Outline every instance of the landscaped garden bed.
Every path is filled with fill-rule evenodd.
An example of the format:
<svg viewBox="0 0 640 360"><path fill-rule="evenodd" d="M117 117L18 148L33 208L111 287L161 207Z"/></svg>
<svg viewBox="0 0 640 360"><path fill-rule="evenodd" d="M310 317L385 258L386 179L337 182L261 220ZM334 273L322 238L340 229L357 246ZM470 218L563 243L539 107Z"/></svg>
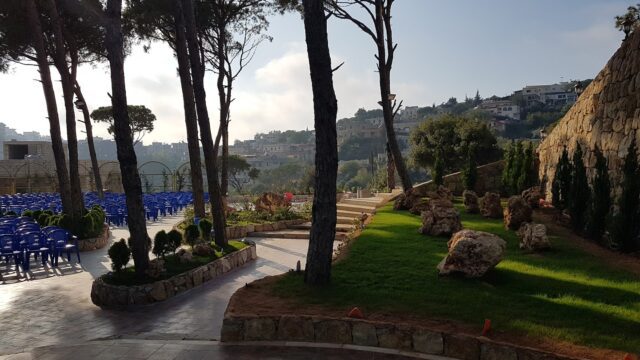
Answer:
<svg viewBox="0 0 640 360"><path fill-rule="evenodd" d="M183 261L178 253L167 256L164 260L165 271L156 277L149 276L142 278L136 277L132 267L120 271L111 272L96 279L93 284L91 292L91 297L94 304L104 308L120 308L135 305L143 305L163 301L204 283L245 264L257 258L255 244L234 241L230 241L229 246L216 252L209 256L202 256L194 255L187 261Z"/></svg>
<svg viewBox="0 0 640 360"><path fill-rule="evenodd" d="M245 327L247 317L266 317L272 320L277 340L282 315L310 316L319 321L323 319L344 319L352 307L360 307L367 321L402 324L443 334L445 350L448 338L454 335L475 338L479 336L486 319L490 319L492 329L487 336L494 341L529 346L555 353L595 359L622 358L625 352L640 352L640 274L594 255L549 226L552 249L544 252L521 251L516 231L505 230L502 219L487 219L479 215L466 214L458 201L463 228L489 232L498 235L507 242L506 256L496 268L480 279L439 276L435 266L447 255L447 237L426 236L418 233L421 223L420 217L405 211L394 212L390 205L380 209L373 220L352 245L346 257L333 265L331 285L314 289L305 285L300 275L293 273L260 281L236 292L227 309L227 324L239 319ZM415 341L409 336L401 348L415 347ZM479 346L478 359L482 350L481 343L473 342ZM380 347L380 332L376 331L377 340ZM243 326L242 335L246 341L246 330ZM356 326L351 323L349 329L353 332ZM315 334L312 341L322 340ZM267 320L262 326L271 327Z"/></svg>

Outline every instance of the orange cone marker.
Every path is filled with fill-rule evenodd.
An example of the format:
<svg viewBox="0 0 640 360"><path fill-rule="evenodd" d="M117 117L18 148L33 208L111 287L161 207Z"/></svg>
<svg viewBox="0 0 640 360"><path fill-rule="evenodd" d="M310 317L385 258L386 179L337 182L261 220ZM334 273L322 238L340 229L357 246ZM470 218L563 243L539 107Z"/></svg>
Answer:
<svg viewBox="0 0 640 360"><path fill-rule="evenodd" d="M485 319L484 325L482 331L482 336L486 336L491 329L491 320L489 319Z"/></svg>
<svg viewBox="0 0 640 360"><path fill-rule="evenodd" d="M354 307L348 314L347 316L350 318L364 319L364 316L362 312L358 307Z"/></svg>

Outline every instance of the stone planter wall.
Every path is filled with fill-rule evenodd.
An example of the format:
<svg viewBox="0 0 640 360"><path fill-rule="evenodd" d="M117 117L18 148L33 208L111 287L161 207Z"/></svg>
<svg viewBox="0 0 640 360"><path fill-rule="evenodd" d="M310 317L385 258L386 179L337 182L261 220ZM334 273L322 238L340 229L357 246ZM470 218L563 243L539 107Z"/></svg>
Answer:
<svg viewBox="0 0 640 360"><path fill-rule="evenodd" d="M91 299L95 305L105 308L124 308L128 306L144 305L162 301L198 286L245 264L257 258L256 245L251 245L225 256L210 263L164 280L137 286L118 286L105 283L101 277L94 280L91 291Z"/></svg>
<svg viewBox="0 0 640 360"><path fill-rule="evenodd" d="M525 347L493 341L485 337L477 337L459 334L451 334L420 327L347 318L312 317L291 315L274 316L230 316L228 313L224 320L221 334L223 342L260 341L279 341L347 344L395 349L435 355L441 355L458 359L471 360L578 360L573 358Z"/></svg>
<svg viewBox="0 0 640 360"><path fill-rule="evenodd" d="M87 239L78 239L78 246L80 251L91 251L103 248L104 247L109 244L110 240L110 232L108 224L104 224L102 233L99 237Z"/></svg>
<svg viewBox="0 0 640 360"><path fill-rule="evenodd" d="M241 226L227 226L226 231L226 235L228 239L238 239L246 237L249 233L253 232L274 231L287 229L290 225L296 225L308 222L308 220L302 219L297 219L293 220L286 220L278 221L273 223L259 224L253 224ZM177 230L184 221L181 221L172 228Z"/></svg>

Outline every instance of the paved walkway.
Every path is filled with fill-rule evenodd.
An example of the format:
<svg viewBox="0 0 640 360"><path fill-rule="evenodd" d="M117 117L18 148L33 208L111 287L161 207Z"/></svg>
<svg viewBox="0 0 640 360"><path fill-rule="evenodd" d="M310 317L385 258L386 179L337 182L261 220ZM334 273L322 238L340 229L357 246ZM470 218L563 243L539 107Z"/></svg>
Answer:
<svg viewBox="0 0 640 360"><path fill-rule="evenodd" d="M282 343L242 344L222 344L216 341L182 341L122 340L109 340L105 341L94 341L78 345L46 347L36 349L30 353L0 356L0 360L27 360L31 359L54 360L86 360L144 359L163 360L168 359L179 360L214 359L218 360L283 359L318 360L333 359L368 360L402 360L406 359L455 360L438 356L410 353L395 350L370 348L348 345L315 344L309 343Z"/></svg>
<svg viewBox="0 0 640 360"><path fill-rule="evenodd" d="M82 267L66 263L59 272L34 270L35 280L8 283L0 286L0 355L23 353L42 346L69 344L116 335L133 336L143 334L147 337L167 339L187 339L218 340L223 316L230 296L239 288L252 281L266 276L279 274L295 267L297 261L301 260L303 267L308 244L306 240L288 239L269 239L253 238L257 241L259 259L226 275L164 302L127 311L102 310L91 303L90 290L93 279L109 270L110 265L106 248L91 252L82 253ZM150 237L162 229L170 229L181 217L166 217L149 225ZM113 229L113 238L127 237L129 232L125 229Z"/></svg>

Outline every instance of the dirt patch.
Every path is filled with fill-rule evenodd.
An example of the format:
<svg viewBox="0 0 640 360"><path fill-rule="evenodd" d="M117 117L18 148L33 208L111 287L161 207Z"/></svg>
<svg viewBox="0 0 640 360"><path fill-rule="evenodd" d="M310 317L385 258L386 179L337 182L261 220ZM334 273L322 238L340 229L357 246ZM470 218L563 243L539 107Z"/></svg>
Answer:
<svg viewBox="0 0 640 360"><path fill-rule="evenodd" d="M235 293L230 300L226 313L230 315L241 316L273 316L288 315L311 316L343 318L353 307L335 308L323 305L304 304L290 298L284 298L274 295L273 285L285 275L278 275L265 278L246 285ZM593 359L624 359L625 353L612 350L591 348L554 340L541 338L532 338L524 335L492 330L487 337L493 340L537 349L576 358ZM416 316L412 314L388 313L379 312L365 313L365 319L375 321L394 323L400 323L423 327L442 332L480 336L483 324L473 326L448 320Z"/></svg>
<svg viewBox="0 0 640 360"><path fill-rule="evenodd" d="M545 224L548 229L548 234L552 236L562 237L568 241L575 247L581 250L597 257L611 267L623 270L634 274L640 277L640 258L637 256L620 253L604 247L590 240L585 239L576 234L570 229L554 220L555 209L540 209L533 212L533 221L539 223Z"/></svg>

